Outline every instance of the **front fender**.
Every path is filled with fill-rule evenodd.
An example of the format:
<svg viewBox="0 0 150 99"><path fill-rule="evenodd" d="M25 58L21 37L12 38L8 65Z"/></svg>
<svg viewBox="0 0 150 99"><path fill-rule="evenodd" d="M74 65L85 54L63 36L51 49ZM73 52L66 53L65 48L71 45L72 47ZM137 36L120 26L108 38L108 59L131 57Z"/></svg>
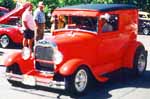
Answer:
<svg viewBox="0 0 150 99"><path fill-rule="evenodd" d="M21 51L15 51L13 52L13 51L11 51L9 53L4 51L4 55L3 55L3 65L7 67L7 66L10 66L18 61L18 59L20 59L21 58ZM10 53L11 52L11 53Z"/></svg>
<svg viewBox="0 0 150 99"><path fill-rule="evenodd" d="M85 63L82 59L72 59L66 62L60 67L59 72L61 75L66 76L73 74L79 67L79 66L84 65L89 66L86 64Z"/></svg>

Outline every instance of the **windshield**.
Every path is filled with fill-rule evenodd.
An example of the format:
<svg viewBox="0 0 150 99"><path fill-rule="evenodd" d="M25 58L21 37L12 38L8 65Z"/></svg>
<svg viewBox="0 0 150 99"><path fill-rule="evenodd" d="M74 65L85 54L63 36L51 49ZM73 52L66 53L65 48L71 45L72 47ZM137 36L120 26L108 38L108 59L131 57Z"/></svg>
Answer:
<svg viewBox="0 0 150 99"><path fill-rule="evenodd" d="M95 17L89 17L85 16L87 17L81 16L62 16L64 15L56 16L57 15L51 17L51 19L52 26L51 30L62 29L79 29L88 31L97 32L97 19L99 18Z"/></svg>
<svg viewBox="0 0 150 99"><path fill-rule="evenodd" d="M139 17L142 18L150 18L150 14L139 14Z"/></svg>

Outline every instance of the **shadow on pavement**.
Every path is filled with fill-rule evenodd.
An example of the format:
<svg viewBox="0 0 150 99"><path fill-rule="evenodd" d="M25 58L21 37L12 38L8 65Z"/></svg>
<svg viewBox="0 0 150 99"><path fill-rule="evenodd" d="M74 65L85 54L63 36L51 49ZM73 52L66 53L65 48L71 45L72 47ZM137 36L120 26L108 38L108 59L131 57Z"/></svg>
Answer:
<svg viewBox="0 0 150 99"><path fill-rule="evenodd" d="M103 84L98 84L98 86L97 86L91 90L88 94L79 98L80 99L104 99L113 98L111 94L110 95L110 91L117 90L115 89L120 89L120 90L124 88L142 88L149 89L150 87L150 71L146 71L143 76L138 78L134 78L134 77L130 75L130 73L118 75L114 77L109 81Z"/></svg>
<svg viewBox="0 0 150 99"><path fill-rule="evenodd" d="M108 82L101 84L103 83L99 83L95 85L94 86L94 87L90 89L87 93L81 96L79 96L71 94L68 93L63 90L59 90L48 88L42 87L36 86L38 87L21 86L18 86L26 89L33 89L31 88L38 90L44 91L45 92L57 94L55 96L55 98L60 99L65 99L67 98L63 98L61 97L67 96L71 97L69 99L71 98L76 99L105 99L112 98L114 97L110 94L110 90L111 91L118 89L127 88L133 87L131 88L146 88L146 89L150 88L150 71L146 71L143 76L138 78L134 78L130 73L126 72L118 72L112 76L110 80ZM37 95L47 97L51 97L46 95L45 95L41 93L35 94Z"/></svg>

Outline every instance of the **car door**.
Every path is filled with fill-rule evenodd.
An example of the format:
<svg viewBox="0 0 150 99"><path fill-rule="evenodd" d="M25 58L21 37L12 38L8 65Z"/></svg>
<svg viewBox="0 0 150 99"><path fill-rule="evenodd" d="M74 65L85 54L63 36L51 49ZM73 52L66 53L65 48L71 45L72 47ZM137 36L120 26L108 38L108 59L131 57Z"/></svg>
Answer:
<svg viewBox="0 0 150 99"><path fill-rule="evenodd" d="M112 31L102 32L102 29L99 30L101 30L99 35L98 46L98 65L96 69L98 73L103 74L113 71L119 68L119 63L120 65L121 59L120 61L123 52L122 52L123 50L121 49L123 49L126 37L124 36L123 35L123 34L119 32L119 16L117 15L111 15L114 16L115 22L112 22L111 25L113 26L113 30Z"/></svg>

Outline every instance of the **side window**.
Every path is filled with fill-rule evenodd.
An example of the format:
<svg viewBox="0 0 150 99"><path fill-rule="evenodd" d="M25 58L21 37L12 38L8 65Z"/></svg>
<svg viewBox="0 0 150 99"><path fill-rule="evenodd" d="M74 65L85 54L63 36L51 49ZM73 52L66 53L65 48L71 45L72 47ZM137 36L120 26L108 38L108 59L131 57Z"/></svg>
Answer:
<svg viewBox="0 0 150 99"><path fill-rule="evenodd" d="M141 18L145 18L147 17L143 14L139 14L139 17Z"/></svg>
<svg viewBox="0 0 150 99"><path fill-rule="evenodd" d="M105 13L107 14L101 15L102 27L102 32L108 32L117 31L118 29L118 15L114 14L110 14L112 15Z"/></svg>
<svg viewBox="0 0 150 99"><path fill-rule="evenodd" d="M75 23L77 28L89 31L97 32L97 17L90 17L76 16L72 16L72 22L74 25Z"/></svg>
<svg viewBox="0 0 150 99"><path fill-rule="evenodd" d="M118 18L119 19L118 15L111 15L109 23L112 25L113 29L113 31L117 31L119 27L118 24L119 24L118 20L119 22Z"/></svg>

